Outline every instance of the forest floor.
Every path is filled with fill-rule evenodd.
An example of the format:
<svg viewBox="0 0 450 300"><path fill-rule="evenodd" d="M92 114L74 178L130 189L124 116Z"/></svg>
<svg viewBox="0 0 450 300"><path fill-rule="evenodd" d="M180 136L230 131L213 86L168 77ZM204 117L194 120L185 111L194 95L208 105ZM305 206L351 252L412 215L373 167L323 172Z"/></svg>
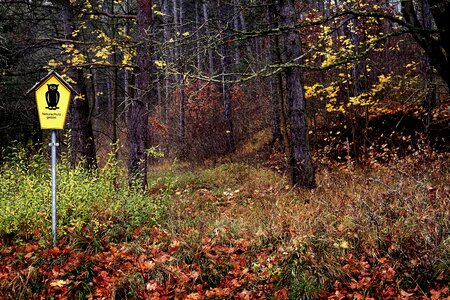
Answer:
<svg viewBox="0 0 450 300"><path fill-rule="evenodd" d="M266 136L263 132L243 147L235 156L213 165L194 168L173 162L153 166L149 180L150 186L144 195L128 187L121 166L112 160L96 173L67 168L60 170L58 242L55 247L50 243L49 188L43 186L42 181L48 181L46 160L38 155L28 158L19 151L1 170L0 188L3 192L0 199L0 299L450 299L450 155L444 152L398 158L389 164L374 164L361 168L349 162L319 167L317 174L317 188L313 190L299 190L290 188L280 162L280 154L263 152ZM264 163L258 164L248 158L257 156L264 157Z"/></svg>

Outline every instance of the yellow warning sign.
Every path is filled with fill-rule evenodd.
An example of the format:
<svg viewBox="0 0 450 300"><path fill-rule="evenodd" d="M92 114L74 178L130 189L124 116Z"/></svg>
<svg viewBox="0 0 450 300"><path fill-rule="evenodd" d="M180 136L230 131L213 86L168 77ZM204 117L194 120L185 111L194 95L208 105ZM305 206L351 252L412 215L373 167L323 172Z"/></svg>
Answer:
<svg viewBox="0 0 450 300"><path fill-rule="evenodd" d="M63 129L65 124L67 112L71 97L71 91L73 90L68 83L64 81L60 75L53 71L52 71L32 88L35 92L37 107L41 128L42 129Z"/></svg>

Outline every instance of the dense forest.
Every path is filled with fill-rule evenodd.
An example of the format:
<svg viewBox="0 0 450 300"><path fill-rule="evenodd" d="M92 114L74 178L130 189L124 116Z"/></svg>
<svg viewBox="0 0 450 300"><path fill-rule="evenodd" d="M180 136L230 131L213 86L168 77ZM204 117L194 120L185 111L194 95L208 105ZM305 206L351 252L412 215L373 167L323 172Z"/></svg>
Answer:
<svg viewBox="0 0 450 300"><path fill-rule="evenodd" d="M264 299L443 299L449 297L450 263L450 3L445 0L306 0L0 0L0 299ZM54 70L73 88L65 130L58 130L58 224L60 241L56 247L50 246L49 130L40 127L34 94L27 91Z"/></svg>

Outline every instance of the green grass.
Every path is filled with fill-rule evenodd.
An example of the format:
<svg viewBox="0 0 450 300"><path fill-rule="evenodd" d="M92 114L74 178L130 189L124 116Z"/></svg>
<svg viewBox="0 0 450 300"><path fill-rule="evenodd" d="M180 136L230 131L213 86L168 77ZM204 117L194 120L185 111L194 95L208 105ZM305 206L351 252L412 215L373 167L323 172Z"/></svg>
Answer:
<svg viewBox="0 0 450 300"><path fill-rule="evenodd" d="M69 234L78 234L88 227L90 233L99 237L114 230L114 225L119 224L127 231L139 226L150 226L157 223L163 215L167 200L167 192L163 191L157 195L149 195L129 185L123 167L111 157L103 168L96 170L85 170L80 166L70 167L64 155L57 165L57 200L58 236L63 237ZM12 154L0 168L0 237L11 237L15 239L49 241L51 225L51 178L49 160L39 153L29 157L21 149ZM170 186L170 182L165 182L165 186Z"/></svg>

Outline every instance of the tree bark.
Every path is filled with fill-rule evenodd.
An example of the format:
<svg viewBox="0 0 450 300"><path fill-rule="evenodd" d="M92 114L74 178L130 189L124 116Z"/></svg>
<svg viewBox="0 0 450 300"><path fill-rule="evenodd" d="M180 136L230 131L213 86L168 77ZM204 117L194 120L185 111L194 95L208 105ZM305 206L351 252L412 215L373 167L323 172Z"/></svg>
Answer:
<svg viewBox="0 0 450 300"><path fill-rule="evenodd" d="M312 161L309 145L307 126L306 104L304 94L302 72L301 67L290 67L285 70L286 78L286 85L288 106L291 144L292 152L290 156L291 177L291 181L294 186L302 188L313 188L316 186L315 179L315 172ZM284 40L284 48L287 61L298 61L302 55L299 34L295 31L291 30L283 34ZM297 19L294 2L293 0L279 0L280 7L281 25L285 27L292 27L296 24Z"/></svg>
<svg viewBox="0 0 450 300"><path fill-rule="evenodd" d="M268 78L269 82L269 88L271 95L270 97L271 101L271 126L272 140L271 144L274 146L282 145L283 141L283 137L281 129L282 112L283 106L283 98L282 88L278 90L278 82L281 78L281 88L282 86L282 73L278 73L276 77L272 77ZM278 35L274 37L270 37L270 42L272 46L267 50L268 59L268 63L278 63L281 61L278 59L279 41ZM273 5L267 7L267 18L268 26L274 25L277 26L276 17L276 9Z"/></svg>
<svg viewBox="0 0 450 300"><path fill-rule="evenodd" d="M85 168L96 168L97 164L95 142L92 128L92 124L90 116L90 112L87 89L82 69L75 69L71 68L68 72L69 77L76 81L76 87L84 99L77 99L73 100L69 110L70 114L69 116L71 132L70 138L71 148L71 154L70 159L72 164L74 165L81 160ZM65 36L69 39L77 39L71 35L74 30L74 8L68 0L60 0L59 3L61 5Z"/></svg>
<svg viewBox="0 0 450 300"><path fill-rule="evenodd" d="M435 22L438 33L434 34L427 32L425 27L420 22L412 0L401 1L401 11L406 22L415 28L411 33L418 44L422 47L429 58L432 65L436 68L437 72L444 81L450 90L450 18L448 17L450 14L450 1L446 0L422 0L424 1L428 1L431 13Z"/></svg>
<svg viewBox="0 0 450 300"><path fill-rule="evenodd" d="M169 66L172 62L173 56L171 49L167 49L165 57L166 61L166 65L164 71L164 97L165 95L164 104L164 122L166 125L169 124L169 114L171 98L170 91L171 79L171 75L169 70ZM169 24L169 17L170 13L169 8L169 0L163 0L163 6L162 4L163 12L163 33L164 43L168 43L170 39Z"/></svg>
<svg viewBox="0 0 450 300"><path fill-rule="evenodd" d="M212 47L208 47L208 72L209 76L213 76L214 74L214 62L213 51ZM209 19L208 6L208 2L207 0L203 0L202 2L203 12L203 16L204 20L207 30L209 30Z"/></svg>
<svg viewBox="0 0 450 300"><path fill-rule="evenodd" d="M227 40L231 31L229 22L232 11L232 8L229 3L225 3L221 0L218 2L220 11L220 20L223 27L222 40L221 53L222 75L222 96L224 108L224 113L226 144L226 152L229 153L234 152L236 148L234 136L234 127L232 115L231 88L231 83L227 82L231 79L230 73L230 68L232 65L232 59L231 46Z"/></svg>
<svg viewBox="0 0 450 300"><path fill-rule="evenodd" d="M136 98L132 100L129 107L128 134L129 157L128 166L129 176L131 180L138 184L144 189L147 184L147 168L148 160L146 152L149 146L149 128L148 124L149 110L153 104L154 96L153 77L155 73L151 57L152 51L151 39L150 35L153 21L152 12L152 0L137 0L137 31L140 43L138 44L136 56L137 60L136 87L137 89Z"/></svg>

